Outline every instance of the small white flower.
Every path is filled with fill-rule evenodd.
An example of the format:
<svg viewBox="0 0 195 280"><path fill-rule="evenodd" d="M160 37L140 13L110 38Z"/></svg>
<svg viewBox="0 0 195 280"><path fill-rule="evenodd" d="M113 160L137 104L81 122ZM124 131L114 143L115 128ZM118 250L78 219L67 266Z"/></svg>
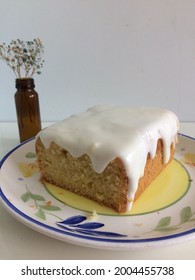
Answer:
<svg viewBox="0 0 195 280"><path fill-rule="evenodd" d="M17 78L31 78L35 73L40 74L41 74L40 68L42 68L44 63L44 61L42 57L44 53L44 48L40 39L38 38L31 41L27 41L25 42L19 39L15 40L12 40L8 46L4 42L0 47L0 59L2 59L13 71Z"/></svg>

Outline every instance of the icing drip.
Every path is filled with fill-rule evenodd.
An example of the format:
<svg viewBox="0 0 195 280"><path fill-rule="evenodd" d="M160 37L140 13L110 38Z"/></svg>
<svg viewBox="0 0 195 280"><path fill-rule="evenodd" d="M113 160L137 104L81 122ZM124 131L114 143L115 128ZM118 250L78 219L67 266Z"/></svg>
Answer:
<svg viewBox="0 0 195 280"><path fill-rule="evenodd" d="M141 107L137 108L122 107L116 106L99 105L89 109L82 113L76 114L41 131L36 137L40 137L45 147L48 149L52 141L65 149L74 157L79 157L86 154L90 157L94 169L97 173L101 173L111 161L117 157L121 158L124 164L129 181L128 192L128 204L127 209L131 208L132 203L138 184L139 179L143 176L148 153L154 158L156 151L158 138L163 140L163 157L164 163L168 162L170 155L170 147L172 143L174 146L177 139L177 134L179 126L179 122L175 114L167 110L156 108Z"/></svg>

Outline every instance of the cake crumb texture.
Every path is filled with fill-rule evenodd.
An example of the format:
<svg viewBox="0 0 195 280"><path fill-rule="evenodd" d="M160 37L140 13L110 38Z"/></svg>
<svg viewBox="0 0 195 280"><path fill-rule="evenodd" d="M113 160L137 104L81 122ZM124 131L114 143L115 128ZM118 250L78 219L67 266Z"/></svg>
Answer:
<svg viewBox="0 0 195 280"><path fill-rule="evenodd" d="M132 180L127 176L124 165L121 159L118 157L111 161L104 170L103 172L99 173L94 171L90 157L86 154L77 158L72 156L69 152L54 142L51 142L49 148L45 148L40 138L37 138L35 146L36 146L37 160L40 169L42 182L48 182L93 200L103 205L114 209L116 212L121 213L125 212L128 204L128 180ZM163 144L161 139L158 140L156 155L152 160L148 153L147 162L145 167L144 176L140 178L137 190L135 194L134 201L138 199L141 194L164 168L169 163L163 164ZM174 150L173 144L170 148L170 160L173 158Z"/></svg>

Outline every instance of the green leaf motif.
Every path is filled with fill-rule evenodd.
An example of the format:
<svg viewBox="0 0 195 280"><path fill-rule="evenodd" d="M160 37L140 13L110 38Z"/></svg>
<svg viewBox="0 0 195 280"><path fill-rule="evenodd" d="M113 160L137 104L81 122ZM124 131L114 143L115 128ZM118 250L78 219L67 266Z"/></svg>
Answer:
<svg viewBox="0 0 195 280"><path fill-rule="evenodd" d="M49 205L40 205L41 209L49 211L57 211L61 210L61 208L57 206Z"/></svg>
<svg viewBox="0 0 195 280"><path fill-rule="evenodd" d="M46 216L43 210L41 209L39 209L35 214L37 217L43 220L46 220Z"/></svg>
<svg viewBox="0 0 195 280"><path fill-rule="evenodd" d="M157 225L155 229L159 230L159 229L169 226L169 225L171 221L171 217L169 216L167 217L165 217L161 219L160 220Z"/></svg>
<svg viewBox="0 0 195 280"><path fill-rule="evenodd" d="M40 202L44 202L46 201L44 197L42 195L36 194L33 193L28 190L27 185L26 187L27 191L21 195L21 198L23 202L26 202L30 200L30 199L34 200L34 208L35 208L37 212L35 214L37 217L43 220L46 220L47 216L45 215L55 215L52 213L44 212L47 211L57 211L61 210L61 208L57 206L53 205L51 205L51 201L47 201L49 202L44 204L39 204Z"/></svg>
<svg viewBox="0 0 195 280"><path fill-rule="evenodd" d="M29 192L25 192L21 197L21 199L24 201L22 202L27 202L31 197Z"/></svg>
<svg viewBox="0 0 195 280"><path fill-rule="evenodd" d="M27 158L36 158L36 154L32 152L28 152L25 156Z"/></svg>
<svg viewBox="0 0 195 280"><path fill-rule="evenodd" d="M170 226L171 227L168 227L157 228L155 229L162 233L166 233L174 231L179 229L181 227L176 227L172 226L174 227Z"/></svg>
<svg viewBox="0 0 195 280"><path fill-rule="evenodd" d="M42 196L35 194L29 193L31 194L29 194L31 198L37 201L45 201L45 198Z"/></svg>
<svg viewBox="0 0 195 280"><path fill-rule="evenodd" d="M191 207L188 206L188 207L183 208L180 213L180 217L181 223L185 223L185 222L189 221L192 216L192 212Z"/></svg>
<svg viewBox="0 0 195 280"><path fill-rule="evenodd" d="M195 218L193 217L195 214L195 212L192 212L191 207L189 206L185 207L180 211L180 223L173 226L170 226L171 218L170 216L160 219L157 225L154 229L156 231L160 231L158 232L164 233L172 231L174 231L181 228L181 225L187 222L195 222ZM194 223L193 225L195 225Z"/></svg>

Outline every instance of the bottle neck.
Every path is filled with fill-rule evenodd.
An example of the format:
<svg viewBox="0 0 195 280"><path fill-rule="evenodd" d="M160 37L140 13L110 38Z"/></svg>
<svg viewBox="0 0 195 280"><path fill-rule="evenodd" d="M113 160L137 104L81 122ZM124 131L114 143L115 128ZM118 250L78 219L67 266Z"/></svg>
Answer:
<svg viewBox="0 0 195 280"><path fill-rule="evenodd" d="M16 88L19 89L33 89L35 88L34 79L32 78L17 78L16 81Z"/></svg>

